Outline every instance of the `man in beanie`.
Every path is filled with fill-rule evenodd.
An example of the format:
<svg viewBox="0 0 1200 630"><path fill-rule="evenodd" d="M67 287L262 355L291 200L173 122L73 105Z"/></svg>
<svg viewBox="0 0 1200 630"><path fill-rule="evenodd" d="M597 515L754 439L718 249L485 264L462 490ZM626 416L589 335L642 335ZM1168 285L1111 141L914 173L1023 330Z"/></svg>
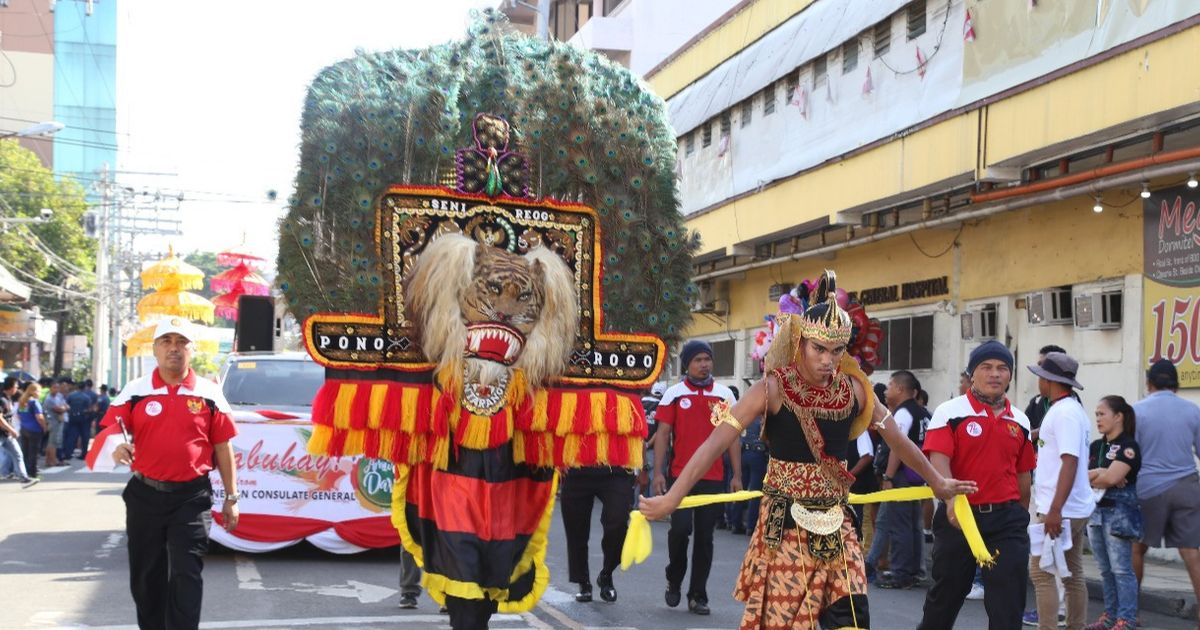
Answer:
<svg viewBox="0 0 1200 630"><path fill-rule="evenodd" d="M195 333L190 323L180 318L169 318L158 323L152 348L158 367L150 374L131 381L112 402L101 425L117 423L130 441L119 445L113 454L115 463L132 466L132 477L122 495L125 502L131 589L136 608L139 629L198 628L200 621L203 583L201 574L212 516L213 490L208 473L216 466L223 485L221 524L228 531L235 530L239 517L236 472L231 439L237 434L230 408L218 384L198 377L190 367Z"/></svg>
<svg viewBox="0 0 1200 630"><path fill-rule="evenodd" d="M713 404L722 401L732 404L736 401L730 388L715 383L712 376L713 352L709 343L699 340L691 340L684 345L681 354L681 365L685 372L683 380L667 389L657 407L655 417L658 425L654 450L654 460L659 469L653 480L654 495L662 495L668 490L668 479L673 482L696 451L715 429L710 420ZM710 614L706 586L713 558L713 537L717 521L724 509L719 503L703 507L679 510L672 514L668 537L669 563L666 569L667 587L664 599L669 607L676 607L681 601L681 586L688 567L687 553L691 534L695 535L692 557L692 569L687 596L689 612L700 615ZM724 463L719 457L691 490L691 494L717 494L724 491ZM740 443L735 443L728 448L732 470L741 471ZM734 475L731 483L733 491L741 491L740 475ZM668 460L667 449L673 444L673 456Z"/></svg>
<svg viewBox="0 0 1200 630"><path fill-rule="evenodd" d="M1050 630L1056 629L1059 606L1058 582L1061 577L1065 593L1067 630L1080 630L1084 627L1088 596L1083 574L1082 551L1087 521L1094 508L1086 463L1090 433L1089 416L1073 393L1084 388L1077 380L1078 362L1063 352L1051 351L1043 355L1037 365L1027 366L1038 378L1039 393L1048 405L1043 418L1039 435L1040 450L1036 467L1034 491L1038 521L1044 529L1046 544L1034 546L1029 564L1030 576L1035 588L1039 629ZM1070 540L1071 547L1064 552L1069 576L1063 577L1042 569L1042 558L1052 541Z"/></svg>
<svg viewBox="0 0 1200 630"><path fill-rule="evenodd" d="M1195 460L1200 451L1200 407L1176 395L1180 383L1176 368L1169 359L1161 359L1150 366L1147 375L1147 397L1133 405L1136 418L1136 439L1142 450L1142 465L1138 475L1137 491L1143 517L1143 535L1141 541L1134 544L1133 567L1140 584L1142 579L1145 554L1149 547L1176 547L1188 570L1196 596L1200 600L1200 487Z"/></svg>
<svg viewBox="0 0 1200 630"><path fill-rule="evenodd" d="M937 407L927 429L923 449L941 476L976 482L980 490L967 496L986 547L994 552L996 563L982 571L985 605L992 629L1020 629L1025 605L1030 544L1027 531L1031 476L1035 461L1028 420L1022 412L1012 407L1005 394L1012 380L1014 357L1007 347L996 341L988 341L971 351L967 371L972 381L968 392ZM952 511L943 503L935 513L932 572L935 582L927 595L919 630L951 630L972 584L976 567L972 553Z"/></svg>

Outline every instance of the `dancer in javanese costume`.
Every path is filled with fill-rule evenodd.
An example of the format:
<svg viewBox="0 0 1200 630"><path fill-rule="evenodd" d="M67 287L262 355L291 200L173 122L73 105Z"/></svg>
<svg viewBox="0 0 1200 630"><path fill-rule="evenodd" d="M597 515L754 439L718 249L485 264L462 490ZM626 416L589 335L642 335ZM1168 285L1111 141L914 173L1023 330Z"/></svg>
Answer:
<svg viewBox="0 0 1200 630"><path fill-rule="evenodd" d="M944 500L976 490L973 483L943 478L898 428L884 407L869 393L872 387L854 359L845 354L852 327L850 318L835 300L835 274L825 271L812 304L803 314L780 315L777 335L765 359L767 377L753 386L733 407L719 403L713 406L714 431L664 496L642 499L641 512L649 519L659 519L672 512L703 473L759 414L765 418L762 430L771 458L763 488L764 497L759 520L737 580L734 597L746 604L740 628L807 630L819 628L870 628L863 556L847 501L852 478L842 460L847 444L873 423L896 454L929 481L937 496Z"/></svg>

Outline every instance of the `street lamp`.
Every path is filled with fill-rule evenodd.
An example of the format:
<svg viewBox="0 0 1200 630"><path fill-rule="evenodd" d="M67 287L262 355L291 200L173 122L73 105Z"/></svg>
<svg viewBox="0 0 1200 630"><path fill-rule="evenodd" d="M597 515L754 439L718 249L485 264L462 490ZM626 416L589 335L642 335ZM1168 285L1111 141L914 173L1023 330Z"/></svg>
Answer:
<svg viewBox="0 0 1200 630"><path fill-rule="evenodd" d="M53 210L49 208L42 208L37 217L0 217L0 225L21 224L38 224L47 222L53 217Z"/></svg>
<svg viewBox="0 0 1200 630"><path fill-rule="evenodd" d="M17 137L41 137L50 136L60 131L66 127L63 123L55 121L47 121L32 125L20 131L0 133L0 138Z"/></svg>

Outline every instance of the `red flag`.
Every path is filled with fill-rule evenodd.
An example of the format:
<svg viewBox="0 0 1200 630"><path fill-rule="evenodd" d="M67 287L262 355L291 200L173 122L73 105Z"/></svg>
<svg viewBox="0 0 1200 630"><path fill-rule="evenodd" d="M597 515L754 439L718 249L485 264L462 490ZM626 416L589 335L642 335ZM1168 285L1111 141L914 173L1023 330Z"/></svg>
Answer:
<svg viewBox="0 0 1200 630"><path fill-rule="evenodd" d="M927 62L919 46L916 46L916 57L918 65L917 69L918 75L922 78L926 75L926 66Z"/></svg>
<svg viewBox="0 0 1200 630"><path fill-rule="evenodd" d="M963 30L963 37L965 42L973 42L976 36L973 27L972 18L969 9L965 11L965 16Z"/></svg>
<svg viewBox="0 0 1200 630"><path fill-rule="evenodd" d="M862 87L862 93L864 96L869 94L873 92L874 88L871 71L871 69L868 65L868 67L865 80Z"/></svg>

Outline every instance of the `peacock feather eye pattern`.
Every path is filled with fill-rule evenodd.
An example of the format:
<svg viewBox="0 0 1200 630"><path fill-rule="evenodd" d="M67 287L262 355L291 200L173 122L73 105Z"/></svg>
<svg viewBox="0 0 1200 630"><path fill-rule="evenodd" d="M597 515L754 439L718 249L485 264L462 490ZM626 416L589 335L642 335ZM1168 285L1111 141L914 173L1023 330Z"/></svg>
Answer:
<svg viewBox="0 0 1200 630"><path fill-rule="evenodd" d="M462 40L419 50L361 51L320 71L308 89L302 121L300 165L280 233L279 286L291 311L302 316L320 311L361 311L363 304L377 303L385 284L375 242L375 200L391 184L442 185L445 172L460 164L464 175L487 187L487 165L459 161L459 152L475 145L472 126L478 114L490 113L507 126L508 151L528 157L523 160L497 159L493 191L516 197L552 197L593 206L597 214L604 249L603 316L607 330L656 333L670 342L678 339L690 316L687 300L692 256L700 241L683 227L674 175L677 144L666 117L665 104L627 70L599 54L556 42L544 42L516 33L502 13L489 9L476 12Z"/></svg>

